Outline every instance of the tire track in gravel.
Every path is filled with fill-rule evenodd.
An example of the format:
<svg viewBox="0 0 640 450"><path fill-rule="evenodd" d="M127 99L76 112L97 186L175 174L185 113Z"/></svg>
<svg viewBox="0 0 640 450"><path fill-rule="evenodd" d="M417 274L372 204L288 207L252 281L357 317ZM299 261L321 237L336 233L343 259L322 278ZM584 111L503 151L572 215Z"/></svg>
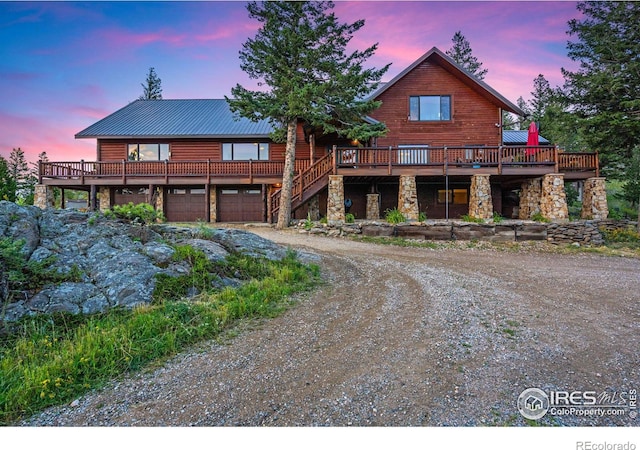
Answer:
<svg viewBox="0 0 640 450"><path fill-rule="evenodd" d="M326 284L313 293L304 295L300 304L278 317L257 324L246 324L240 334L225 345L209 342L183 353L151 372L134 375L79 400L76 407L53 408L23 423L27 425L256 426L372 425L385 426L524 424L514 405L518 395L526 387L559 387L573 389L623 388L638 380L639 310L637 300L630 300L628 294L640 288L638 261L609 258L567 257L557 266L558 255L536 254L505 254L489 251L442 250L391 247L256 228L256 233L282 244L309 251L319 258ZM566 419L558 423L570 425L625 424L614 420Z"/></svg>

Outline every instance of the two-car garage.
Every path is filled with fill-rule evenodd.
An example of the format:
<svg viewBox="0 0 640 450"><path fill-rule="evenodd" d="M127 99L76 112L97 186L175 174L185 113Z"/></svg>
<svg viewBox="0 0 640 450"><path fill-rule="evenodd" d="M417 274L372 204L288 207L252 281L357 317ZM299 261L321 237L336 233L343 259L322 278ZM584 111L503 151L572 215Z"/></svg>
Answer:
<svg viewBox="0 0 640 450"><path fill-rule="evenodd" d="M237 185L212 187L208 189L204 185L199 186L180 186L164 188L164 197L162 203L163 214L169 222L187 222L206 221L213 218L216 222L264 222L266 218L266 204L265 191L261 185ZM112 202L119 205L133 203L152 202L157 205L157 200L149 198L149 189L145 187L138 188L120 188L112 190ZM207 195L208 190L212 196L217 196L212 202ZM216 211L209 211L213 206Z"/></svg>

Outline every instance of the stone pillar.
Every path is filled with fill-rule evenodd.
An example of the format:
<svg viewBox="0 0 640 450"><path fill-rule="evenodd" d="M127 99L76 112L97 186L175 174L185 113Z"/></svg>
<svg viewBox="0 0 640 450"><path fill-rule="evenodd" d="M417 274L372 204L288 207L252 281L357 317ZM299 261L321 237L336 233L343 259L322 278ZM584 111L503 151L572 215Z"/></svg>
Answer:
<svg viewBox="0 0 640 450"><path fill-rule="evenodd" d="M213 223L217 222L217 185L209 185L209 221ZM267 199L269 199L269 194L267 194Z"/></svg>
<svg viewBox="0 0 640 450"><path fill-rule="evenodd" d="M535 179L529 180L522 183L521 187L518 218L522 220L529 220L534 215L540 212L541 186L541 181L540 177Z"/></svg>
<svg viewBox="0 0 640 450"><path fill-rule="evenodd" d="M398 209L408 221L416 221L419 217L419 209L415 176L400 175L399 180L398 203Z"/></svg>
<svg viewBox="0 0 640 450"><path fill-rule="evenodd" d="M109 187L101 186L99 189L99 210L102 212L108 211L112 207L111 202L111 193Z"/></svg>
<svg viewBox="0 0 640 450"><path fill-rule="evenodd" d="M547 219L554 221L563 221L568 220L568 209L564 187L564 174L546 174L542 180L542 193L540 203L540 214Z"/></svg>
<svg viewBox="0 0 640 450"><path fill-rule="evenodd" d="M584 188L581 215L581 219L600 220L605 220L608 216L608 206L606 192L605 177L595 177L587 179L584 183Z"/></svg>
<svg viewBox="0 0 640 450"><path fill-rule="evenodd" d="M366 215L366 220L380 220L379 194L367 194Z"/></svg>
<svg viewBox="0 0 640 450"><path fill-rule="evenodd" d="M493 218L493 206L490 181L490 175L486 174L477 174L472 176L471 181L469 207L469 216L473 218L487 220Z"/></svg>
<svg viewBox="0 0 640 450"><path fill-rule="evenodd" d="M42 209L45 209L50 207L54 207L54 199L53 188L48 187L47 185L37 184L34 190L34 205Z"/></svg>
<svg viewBox="0 0 640 450"><path fill-rule="evenodd" d="M327 209L327 220L329 223L344 222L345 220L344 192L343 175L329 175Z"/></svg>
<svg viewBox="0 0 640 450"><path fill-rule="evenodd" d="M156 212L161 214L164 215L164 196L165 188L163 187L156 187L152 198L156 199L152 205L156 211Z"/></svg>
<svg viewBox="0 0 640 450"><path fill-rule="evenodd" d="M308 217L313 221L318 221L320 218L320 209L319 196L320 195L316 194L309 200L308 205Z"/></svg>

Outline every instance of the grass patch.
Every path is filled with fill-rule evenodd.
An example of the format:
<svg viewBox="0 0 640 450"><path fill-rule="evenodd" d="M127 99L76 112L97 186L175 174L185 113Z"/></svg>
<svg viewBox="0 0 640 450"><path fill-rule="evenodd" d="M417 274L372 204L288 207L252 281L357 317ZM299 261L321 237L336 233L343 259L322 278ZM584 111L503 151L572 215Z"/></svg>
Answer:
<svg viewBox="0 0 640 450"><path fill-rule="evenodd" d="M385 211L385 219L388 223L395 224L406 222L406 217L396 208L392 208L394 209L389 209Z"/></svg>
<svg viewBox="0 0 640 450"><path fill-rule="evenodd" d="M128 372L137 370L155 360L165 358L199 341L214 338L243 318L274 317L290 306L289 295L309 288L318 282L319 270L317 266L307 266L297 261L292 251L282 260L277 262L232 254L225 264L201 266L201 255L192 249L183 248L177 252L200 274L182 283L202 283L202 293L189 301L180 297L175 286L161 289L155 295L153 304L129 310L118 309L90 316L62 314L26 318L14 324L12 334L0 336L0 424L6 425L33 414L49 406L66 403L80 395ZM205 285L204 275L209 269L214 277L231 270L237 276L250 280L239 287L217 290ZM168 280L159 280L157 284L161 285Z"/></svg>

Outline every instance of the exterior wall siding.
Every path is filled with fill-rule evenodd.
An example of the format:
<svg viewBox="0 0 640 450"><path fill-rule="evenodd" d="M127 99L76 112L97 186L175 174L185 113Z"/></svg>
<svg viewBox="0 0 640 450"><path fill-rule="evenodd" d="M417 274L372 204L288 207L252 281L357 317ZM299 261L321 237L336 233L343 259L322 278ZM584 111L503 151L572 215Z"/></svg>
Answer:
<svg viewBox="0 0 640 450"><path fill-rule="evenodd" d="M383 105L370 115L388 126L389 131L386 136L378 138L378 146L395 146L405 144L427 144L431 146L458 146L482 144L495 146L500 145L501 136L499 128L494 125L500 121L500 109L455 76L438 65L425 61L405 76L377 98ZM409 97L416 95L451 95L451 120L440 122L409 121Z"/></svg>

